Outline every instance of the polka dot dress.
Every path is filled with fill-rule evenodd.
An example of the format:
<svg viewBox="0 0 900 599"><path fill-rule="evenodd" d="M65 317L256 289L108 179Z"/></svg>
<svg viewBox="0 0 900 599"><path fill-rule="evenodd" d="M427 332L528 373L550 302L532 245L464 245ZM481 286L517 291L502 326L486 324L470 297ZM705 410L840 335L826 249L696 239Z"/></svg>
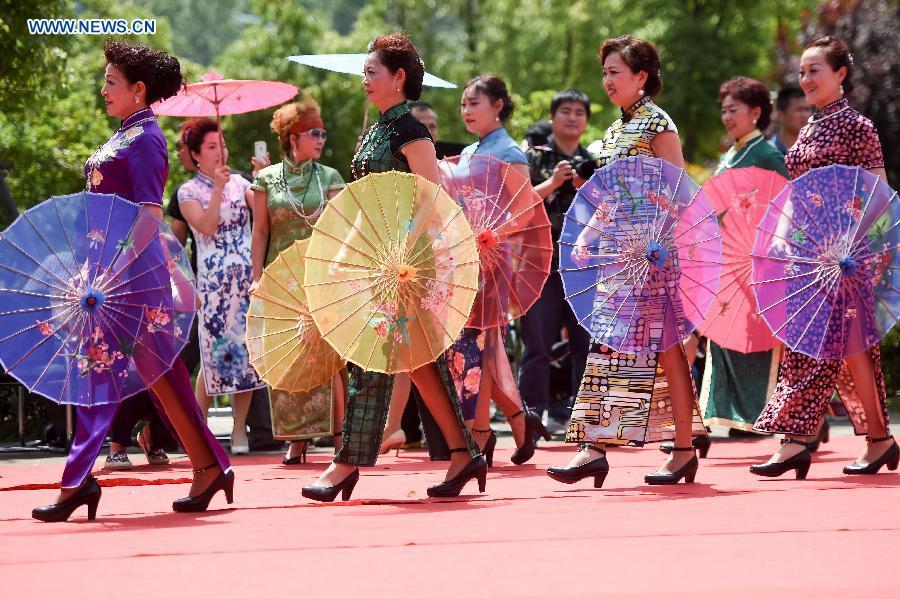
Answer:
<svg viewBox="0 0 900 599"><path fill-rule="evenodd" d="M805 435L813 435L831 397L836 389L849 414L856 433L862 435L867 433L865 414L846 365L843 360L819 360L785 348L775 390L753 427L765 432ZM816 112L811 123L801 130L797 142L790 150L785 159L791 178L796 178L813 168L837 164L857 166L867 170L884 166L883 154L876 130L871 121L849 106L845 99L841 99ZM886 394L878 344L867 350L874 366L876 387L884 422L887 423Z"/></svg>

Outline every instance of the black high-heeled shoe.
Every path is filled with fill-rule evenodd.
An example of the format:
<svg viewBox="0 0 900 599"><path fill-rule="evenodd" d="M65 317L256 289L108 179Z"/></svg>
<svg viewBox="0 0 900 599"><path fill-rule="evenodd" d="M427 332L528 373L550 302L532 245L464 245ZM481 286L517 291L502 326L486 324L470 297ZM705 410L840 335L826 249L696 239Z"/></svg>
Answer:
<svg viewBox="0 0 900 599"><path fill-rule="evenodd" d="M823 424L814 440L807 445L810 452L815 452L819 450L820 444L828 443L830 440L830 426L827 417L823 420Z"/></svg>
<svg viewBox="0 0 900 599"><path fill-rule="evenodd" d="M483 430L479 429L471 429L471 432L476 433L490 433L483 447L481 447L481 452L484 457L489 468L493 466L493 457L497 440L496 432L492 429Z"/></svg>
<svg viewBox="0 0 900 599"><path fill-rule="evenodd" d="M900 448L895 440L888 449L878 458L865 466L854 463L843 468L843 473L848 475L867 474L877 474L881 467L886 465L889 470L893 471L897 470L900 463ZM890 435L885 437L874 439L867 436L866 441L871 444L894 438Z"/></svg>
<svg viewBox="0 0 900 599"><path fill-rule="evenodd" d="M692 445L699 453L700 458L706 458L711 446L711 438L707 435L698 436L700 435L692 437ZM659 448L663 453L670 454L674 446L674 442L669 441L660 444Z"/></svg>
<svg viewBox="0 0 900 599"><path fill-rule="evenodd" d="M536 437L541 436L546 441L551 441L551 436L544 426L540 417L535 412L528 410L521 410L510 418L510 420L520 415L524 414L525 420L525 427L524 438L522 446L518 447L511 457L511 462L517 465L521 465L531 459L535 452Z"/></svg>
<svg viewBox="0 0 900 599"><path fill-rule="evenodd" d="M62 522L67 520L75 510L83 505L88 505L88 520L95 520L98 505L102 492L101 488L94 477L89 474L81 483L74 494L62 502L32 509L32 517L37 520L48 522Z"/></svg>
<svg viewBox="0 0 900 599"><path fill-rule="evenodd" d="M574 484L585 478L594 476L594 488L601 488L609 471L609 465L606 456L606 451L589 444L580 446L579 451L583 450L585 446L588 448L601 454L601 457L581 465L572 467L548 467L547 472L549 477L559 482L566 484Z"/></svg>
<svg viewBox="0 0 900 599"><path fill-rule="evenodd" d="M811 464L811 454L807 443L794 439L786 438L781 440L782 445L789 443L800 445L804 447L801 452L781 462L770 462L763 464L751 465L750 468L751 473L761 476L770 477L777 477L782 475L791 470L796 470L796 480L805 480Z"/></svg>
<svg viewBox="0 0 900 599"><path fill-rule="evenodd" d="M306 498L322 502L333 502L340 492L343 501L349 501L360 476L358 467L353 472L346 477L338 484L331 486L324 486L314 485L306 486L301 489L301 495Z"/></svg>
<svg viewBox="0 0 900 599"><path fill-rule="evenodd" d="M290 458L286 457L282 460L282 465L294 465L308 462L307 461L307 453L310 443L311 442L308 439L302 440L303 444L299 454Z"/></svg>
<svg viewBox="0 0 900 599"><path fill-rule="evenodd" d="M672 452L681 452L688 451L692 452L692 457L684 465L674 472L670 473L655 472L646 474L644 478L645 483L651 485L670 485L677 484L682 478L687 483L694 483L696 474L699 466L699 461L695 453L695 448L692 446L687 448L681 447L673 447Z"/></svg>
<svg viewBox="0 0 900 599"><path fill-rule="evenodd" d="M484 493L486 488L486 477L488 465L485 459L481 454L471 459L471 460L456 476L449 480L430 486L427 490L427 496L435 498L446 498L459 496L466 484L473 479L477 479L479 492ZM450 453L467 452L470 450L464 448L458 448L454 449L450 449Z"/></svg>
<svg viewBox="0 0 900 599"><path fill-rule="evenodd" d="M203 492L196 496L190 496L176 500L172 504L173 511L178 512L201 512L205 511L215 494L220 490L224 491L227 503L232 505L233 501L234 473L232 469L227 472L220 472L208 487ZM220 465L216 462L206 467L193 470L194 475L200 474Z"/></svg>

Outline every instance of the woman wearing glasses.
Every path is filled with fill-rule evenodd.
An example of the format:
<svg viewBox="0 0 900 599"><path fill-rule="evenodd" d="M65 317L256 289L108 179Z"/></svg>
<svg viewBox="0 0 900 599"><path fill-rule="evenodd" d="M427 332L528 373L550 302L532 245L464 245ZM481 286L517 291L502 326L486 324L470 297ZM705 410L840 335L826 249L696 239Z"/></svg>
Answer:
<svg viewBox="0 0 900 599"><path fill-rule="evenodd" d="M254 191L253 202L253 224L251 250L253 281L258 282L265 266L275 259L280 252L298 240L307 239L312 233L312 227L328 202L345 184L338 171L317 162L323 150L327 136L318 106L313 100L287 104L274 113L271 128L277 134L284 157L282 161L259 171L251 187ZM340 373L329 383L305 392L291 393L270 388L270 402L275 438L292 441L283 463L287 465L298 464L305 460L309 440L314 437L334 435L336 450L341 447L340 424L343 420L344 392L343 378Z"/></svg>

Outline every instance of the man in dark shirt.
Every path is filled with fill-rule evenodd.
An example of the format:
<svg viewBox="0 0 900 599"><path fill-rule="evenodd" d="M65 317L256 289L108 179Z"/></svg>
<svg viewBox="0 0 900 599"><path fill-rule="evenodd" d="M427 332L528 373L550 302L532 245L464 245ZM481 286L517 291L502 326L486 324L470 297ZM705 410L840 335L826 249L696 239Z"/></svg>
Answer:
<svg viewBox="0 0 900 599"><path fill-rule="evenodd" d="M580 144L580 140L586 129L590 113L589 97L575 88L558 92L551 101L550 120L552 131L546 145L530 147L527 152L532 183L544 201L551 224L554 247L552 267L550 275L540 297L522 319L521 324L524 347L524 353L519 373L519 387L523 400L529 408L541 415L548 409L548 431L558 433L566 429L570 408L570 401L555 401L548 406L550 384L551 352L563 328L567 330L571 368L571 394L577 392L584 371L591 336L578 322L565 298L558 267L559 252L558 243L565 215L576 194L576 186L584 183L573 170L573 163L592 159Z"/></svg>
<svg viewBox="0 0 900 599"><path fill-rule="evenodd" d="M780 130L769 139L770 143L786 156L788 150L795 144L801 128L805 125L811 113L811 109L803 91L798 86L788 86L779 90L776 101L775 119L780 125Z"/></svg>

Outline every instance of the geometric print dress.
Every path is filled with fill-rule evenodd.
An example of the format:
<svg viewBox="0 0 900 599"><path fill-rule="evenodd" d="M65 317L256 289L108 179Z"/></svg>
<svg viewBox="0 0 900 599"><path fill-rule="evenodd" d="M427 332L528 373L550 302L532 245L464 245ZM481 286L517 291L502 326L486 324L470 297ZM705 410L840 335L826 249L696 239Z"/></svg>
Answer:
<svg viewBox="0 0 900 599"><path fill-rule="evenodd" d="M647 443L674 440L674 417L667 379L659 361L659 353L639 355L613 351L595 339L589 352L585 372L574 404L565 442L642 446ZM655 156L651 143L657 134L667 131L677 132L677 128L666 113L645 96L628 109L607 130L602 141L587 147L602 168L620 158L632 156ZM692 430L694 435L706 435L700 414L696 388L692 380L693 407ZM651 281L648 286L667 285L667 281ZM653 323L647 323L647 330L653 330Z"/></svg>
<svg viewBox="0 0 900 599"><path fill-rule="evenodd" d="M246 316L249 306L249 288L252 281L252 269L250 259L250 214L244 194L251 184L239 175L233 173L223 189L220 207L220 219L215 235L209 237L194 228L198 263L197 290L202 302L198 315L200 352L206 390L209 395L231 394L254 390L265 386L251 365L244 340L246 329ZM178 202L198 201L205 211L208 207L214 184L214 180L198 171L193 178L181 186L178 192Z"/></svg>
<svg viewBox="0 0 900 599"><path fill-rule="evenodd" d="M797 435L815 435L828 403L836 390L849 415L856 435L867 435L866 416L855 389L852 378L843 360L821 360L785 348L775 390L753 427L761 431ZM801 129L796 143L784 158L791 177L796 178L814 168L837 164L859 167L866 170L884 167L884 158L877 132L872 122L850 106L846 99L842 98L816 112L809 123ZM876 344L867 351L873 364L877 395L884 424L888 423L885 382L881 365L879 346Z"/></svg>

